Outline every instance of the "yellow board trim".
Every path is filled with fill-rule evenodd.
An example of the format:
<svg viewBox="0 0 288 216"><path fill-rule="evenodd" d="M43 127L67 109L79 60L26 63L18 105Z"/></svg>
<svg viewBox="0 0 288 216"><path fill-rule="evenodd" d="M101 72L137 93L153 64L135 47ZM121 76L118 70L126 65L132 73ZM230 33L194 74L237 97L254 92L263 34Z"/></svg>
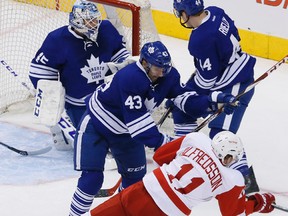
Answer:
<svg viewBox="0 0 288 216"><path fill-rule="evenodd" d="M37 6L39 6L51 9L56 9L60 11L67 12L71 12L72 7L75 1L76 0L51 0L47 1L31 0L14 0L16 1L24 3L33 4Z"/></svg>
<svg viewBox="0 0 288 216"><path fill-rule="evenodd" d="M288 54L288 40L283 38L267 35L246 30L239 29L239 33L241 38L241 45L243 50L249 54L261 57L275 60L279 60ZM156 10L152 10L152 15L157 29L159 34L161 34L181 39L188 40L191 32L191 30L183 28L179 23L179 19L176 18L173 14ZM43 1L35 0L16 0L16 1L34 4L40 6L44 6L55 10L58 2L58 10L66 12L70 12L74 1L62 0L54 0L46 1L46 5L44 5Z"/></svg>
<svg viewBox="0 0 288 216"><path fill-rule="evenodd" d="M249 54L269 59L277 60L281 59L288 54L288 40L283 38L267 35L246 30L239 29L239 33L241 38L241 45L243 50ZM183 28L180 24L178 19L173 14L161 11L153 10L152 15L157 29L159 34L161 34L186 40L188 40L191 32L191 30Z"/></svg>

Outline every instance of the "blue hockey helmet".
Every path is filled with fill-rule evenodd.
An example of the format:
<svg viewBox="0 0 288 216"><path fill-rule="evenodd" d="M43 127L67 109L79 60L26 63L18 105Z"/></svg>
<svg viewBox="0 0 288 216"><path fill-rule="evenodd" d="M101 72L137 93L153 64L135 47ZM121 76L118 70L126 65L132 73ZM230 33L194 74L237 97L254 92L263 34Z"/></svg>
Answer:
<svg viewBox="0 0 288 216"><path fill-rule="evenodd" d="M167 49L163 43L159 41L154 41L156 42L149 42L143 45L143 46L140 53L140 62L144 61L143 60L143 59L149 64L149 68L153 65L158 67L163 68L163 76L167 75L171 70L172 66L171 59L171 57Z"/></svg>
<svg viewBox="0 0 288 216"><path fill-rule="evenodd" d="M187 16L191 16L195 15L204 10L204 4L203 0L174 0L174 4L173 5L174 9L174 13L179 19L181 16L181 14L184 10L187 15Z"/></svg>
<svg viewBox="0 0 288 216"><path fill-rule="evenodd" d="M82 34L83 34L88 38L93 41L97 41L98 31L99 27L102 20L101 14L97 7L95 3L86 1L87 0L77 0L73 6L72 10L69 15L69 24L77 31Z"/></svg>

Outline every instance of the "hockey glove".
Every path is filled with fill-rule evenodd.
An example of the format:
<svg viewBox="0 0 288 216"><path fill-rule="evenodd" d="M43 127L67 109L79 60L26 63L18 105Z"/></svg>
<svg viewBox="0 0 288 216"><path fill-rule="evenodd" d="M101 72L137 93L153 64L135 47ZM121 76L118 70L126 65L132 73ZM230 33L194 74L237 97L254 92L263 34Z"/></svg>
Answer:
<svg viewBox="0 0 288 216"><path fill-rule="evenodd" d="M224 93L220 91L215 91L209 94L208 99L211 103L211 108L214 112L215 111L218 109L217 103L224 104L224 112L228 115L232 114L237 107L236 99L233 95L228 93Z"/></svg>
<svg viewBox="0 0 288 216"><path fill-rule="evenodd" d="M155 151L160 147L173 140L174 138L169 136L169 135L162 133L161 133L163 137L159 146L155 147L154 150Z"/></svg>
<svg viewBox="0 0 288 216"><path fill-rule="evenodd" d="M128 58L123 61L124 62L119 63L111 62L107 62L107 65L110 70L113 74L117 72L121 69L128 65L129 64L133 63L137 60L135 60L131 57Z"/></svg>
<svg viewBox="0 0 288 216"><path fill-rule="evenodd" d="M253 200L255 203L254 208L254 212L264 213L268 213L272 211L273 211L274 207L273 208L272 204L275 203L275 197L274 195L270 193L266 193L260 194L261 193L257 193L248 197L248 200Z"/></svg>

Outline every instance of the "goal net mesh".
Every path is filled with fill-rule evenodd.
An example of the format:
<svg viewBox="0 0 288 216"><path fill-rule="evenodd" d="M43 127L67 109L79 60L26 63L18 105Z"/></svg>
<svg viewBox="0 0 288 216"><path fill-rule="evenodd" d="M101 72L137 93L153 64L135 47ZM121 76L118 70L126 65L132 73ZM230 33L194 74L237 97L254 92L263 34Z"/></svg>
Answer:
<svg viewBox="0 0 288 216"><path fill-rule="evenodd" d="M0 97L0 114L9 110L14 107L19 110L28 106L32 109L31 101L33 97L28 90L33 88L28 76L30 63L36 52L40 47L48 33L56 29L69 23L69 13L75 0L0 0L0 82L1 86ZM90 0L96 2L102 14L102 19L109 19L112 23L125 38L127 47L133 55L138 55L140 49L144 43L151 41L160 40L152 18L150 0ZM164 110L163 105L153 115L157 123Z"/></svg>

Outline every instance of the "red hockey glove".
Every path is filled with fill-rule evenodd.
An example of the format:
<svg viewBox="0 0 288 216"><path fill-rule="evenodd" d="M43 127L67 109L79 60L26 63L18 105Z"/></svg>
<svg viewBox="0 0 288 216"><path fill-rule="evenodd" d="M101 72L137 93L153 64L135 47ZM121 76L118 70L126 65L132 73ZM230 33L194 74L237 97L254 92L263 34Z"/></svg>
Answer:
<svg viewBox="0 0 288 216"><path fill-rule="evenodd" d="M275 203L275 197L274 195L270 193L266 193L260 194L261 193L256 193L256 194L249 196L248 200L254 200L255 202L254 208L254 212L267 213L273 211L274 207L273 208L272 203Z"/></svg>

